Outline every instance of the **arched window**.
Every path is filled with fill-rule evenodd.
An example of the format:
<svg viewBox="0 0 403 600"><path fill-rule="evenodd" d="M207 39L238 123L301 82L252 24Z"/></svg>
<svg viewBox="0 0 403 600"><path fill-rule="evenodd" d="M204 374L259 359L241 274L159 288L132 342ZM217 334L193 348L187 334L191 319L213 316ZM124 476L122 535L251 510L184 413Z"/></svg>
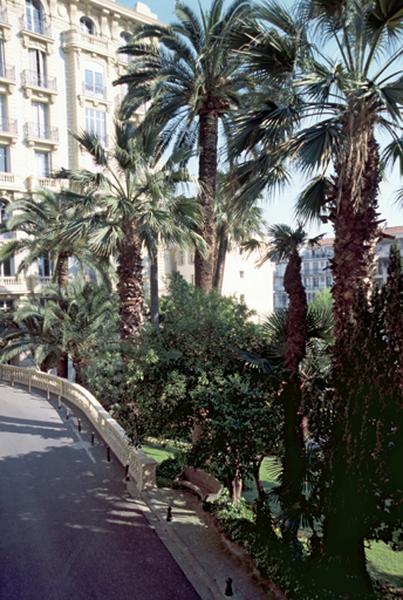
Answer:
<svg viewBox="0 0 403 600"><path fill-rule="evenodd" d="M132 35L128 32L124 31L120 33L121 47L129 44L131 40ZM119 57L121 61L121 62L128 63L130 59L129 55L122 53L119 52Z"/></svg>
<svg viewBox="0 0 403 600"><path fill-rule="evenodd" d="M93 21L89 18L85 16L84 16L80 18L80 28L82 32L91 35L95 35L96 33L95 25Z"/></svg>
<svg viewBox="0 0 403 600"><path fill-rule="evenodd" d="M45 17L42 5L39 0L26 0L25 5L26 25L29 30L38 33L43 34L45 30Z"/></svg>

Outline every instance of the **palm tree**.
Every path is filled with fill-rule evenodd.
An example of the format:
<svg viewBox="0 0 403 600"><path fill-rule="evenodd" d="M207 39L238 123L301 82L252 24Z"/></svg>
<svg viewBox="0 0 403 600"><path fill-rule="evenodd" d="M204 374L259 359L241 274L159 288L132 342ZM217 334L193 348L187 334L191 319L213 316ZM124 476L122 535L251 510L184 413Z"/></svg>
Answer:
<svg viewBox="0 0 403 600"><path fill-rule="evenodd" d="M82 199L66 190L56 193L44 189L39 191L32 197L22 198L11 203L8 208L10 215L6 223L7 230L17 232L21 235L2 244L0 248L0 261L22 253L23 257L18 267L17 274L27 270L30 266L43 257L47 257L54 265L54 272L53 276L60 288L67 286L68 280L69 259L74 258L82 268L92 269L104 277L106 266L101 259L97 259L84 243L74 242L65 239L62 234L66 223L70 220L79 218L82 213ZM67 356L61 355L58 367L58 376L67 377Z"/></svg>
<svg viewBox="0 0 403 600"><path fill-rule="evenodd" d="M256 100L248 114L239 120L243 126L238 138L241 148L254 148L258 155L255 161L262 161L268 154L267 149L271 147L274 154L290 156L305 173L320 172L299 200L299 216L310 217L320 215L334 226L335 234L333 270L334 283L333 287L336 337L347 326L354 293L361 281L370 286L375 246L380 233L377 198L380 180L385 163L403 159L403 146L401 136L403 96L399 63L403 52L400 41L402 37L402 10L399 2L392 1L382 6L377 0L350 1L306 0L295 19L284 7L273 1L257 9L259 20L250 36L253 41L244 53L246 64L253 67L258 83ZM381 130L392 138L381 159L378 137ZM275 85L281 91L274 95L275 101L267 100ZM332 54L326 55L322 40L329 43ZM273 75L273 61L279 66ZM273 148L273 138L278 146ZM273 167L273 159L267 166ZM279 51L284 60L279 60Z"/></svg>
<svg viewBox="0 0 403 600"><path fill-rule="evenodd" d="M294 231L289 225L279 224L268 228L269 243L265 244L254 239L245 245L250 250L260 248L263 252L260 264L270 259L276 262L287 261L284 277L284 287L289 299L289 304L285 321L286 337L283 360L286 376L282 392L284 408L284 452L282 478L280 494L283 511L283 537L290 541L296 540L304 499L302 491L304 478L304 443L300 410L302 398L300 366L305 357L308 336L307 321L308 307L305 289L302 282L300 248L306 243L313 245L319 242L320 237L308 241L306 233L300 223Z"/></svg>
<svg viewBox="0 0 403 600"><path fill-rule="evenodd" d="M311 46L303 44L303 53L297 54L287 77L288 90L283 95L293 97L289 106L299 109L272 107L265 112L264 120L257 104L251 121L260 140L268 142L278 130L300 128L278 151L294 158L301 169L318 175L300 200L299 213L305 216L319 216L332 223L335 232L334 257L332 266L334 285L335 346L333 368L335 387L335 420L329 451L327 471L329 480L325 500L324 550L328 563L338 566L341 583L347 589L349 577L361 582L368 596L370 585L365 565L364 539L359 524L362 520L356 495L355 474L348 451L347 437L353 435L349 421L354 415L344 410L342 361L343 345L348 338L356 289L370 288L375 246L380 234L379 227L378 201L379 183L386 163L401 159L403 152L401 137L403 97L401 70L398 66L402 56L402 7L399 1L306 0L297 22L279 5L272 3L260 15L270 26L258 29L251 45L249 60L253 62L260 77L260 86L266 75L267 88L272 89L273 79L266 66L280 44L291 38L312 41ZM388 134L390 142L382 154L380 150L380 134ZM249 129L245 135L249 144L253 146L253 133Z"/></svg>
<svg viewBox="0 0 403 600"><path fill-rule="evenodd" d="M2 361L7 361L23 353L30 352L41 369L45 371L55 366L62 355L70 355L75 372L75 382L84 384L83 369L91 357L105 329L105 323L109 328L114 319L114 305L108 288L78 276L75 280L62 288L53 285L47 287L44 291L45 302L37 297L28 298L18 307L9 321L2 323L2 344L0 355Z"/></svg>
<svg viewBox="0 0 403 600"><path fill-rule="evenodd" d="M262 209L252 203L243 206L235 201L237 188L235 170L230 170L227 174L219 173L217 195L215 210L216 229L215 254L215 258L213 272L213 288L221 293L223 284L225 265L227 252L230 251L232 244L241 245L254 236L259 237L262 233L262 227L264 224Z"/></svg>
<svg viewBox="0 0 403 600"><path fill-rule="evenodd" d="M174 182L166 179L166 173L160 173L165 179L165 185L160 186L162 194L155 194L156 189L154 185L154 193L151 197L153 204L153 218L143 222L140 231L141 238L148 254L150 265L150 303L151 321L158 329L159 325L159 277L158 256L159 248L171 245L178 247L187 247L193 243L203 251L204 246L202 238L198 235L196 230L200 222L200 212L197 204L193 198L188 198L182 195L174 197Z"/></svg>
<svg viewBox="0 0 403 600"><path fill-rule="evenodd" d="M98 255L106 257L115 256L117 263L117 289L119 298L120 334L122 341L136 340L142 324L144 299L142 254L143 244L149 250L155 270L159 238L163 237L177 241L183 229L171 220L173 208L179 212L180 200L169 206L178 185L190 179L187 172L177 164L176 154L166 161L161 158L166 146L154 127L139 129L129 122L115 124L115 140L113 150L108 152L95 134L87 132L74 136L94 160L96 170L62 170L58 175L70 180L74 186L81 188L81 194L87 198L87 214L80 214L79 219L70 221L62 236L72 242L85 240L89 250ZM182 201L182 208L187 207L187 215L183 213L183 224L193 224L190 206Z"/></svg>
<svg viewBox="0 0 403 600"><path fill-rule="evenodd" d="M6 362L24 354L29 354L33 356L35 363L39 366L40 370L45 372L59 364L61 353L61 339L58 331L45 327L45 307L37 297L31 297L16 309L13 313L2 319L0 326L0 362Z"/></svg>
<svg viewBox="0 0 403 600"><path fill-rule="evenodd" d="M117 82L129 85L128 94L122 110L126 116L148 102L147 120L159 123L168 141L173 143L174 147L186 150L188 155L196 146L199 160L198 172L199 182L198 201L202 210L203 223L200 230L209 253L204 256L196 247L195 264L195 284L208 292L212 287L214 252L214 212L219 140L219 123L223 123L223 133L227 128L228 120L241 101L241 92L246 84L247 72L240 68L240 57L232 51L231 34L238 29L249 8L247 0L234 0L228 9L224 12L222 0L214 0L208 12L201 11L200 17L195 14L190 7L179 1L175 2L177 21L170 26L154 25L143 25L138 28L130 44L121 50L133 58L128 73Z"/></svg>

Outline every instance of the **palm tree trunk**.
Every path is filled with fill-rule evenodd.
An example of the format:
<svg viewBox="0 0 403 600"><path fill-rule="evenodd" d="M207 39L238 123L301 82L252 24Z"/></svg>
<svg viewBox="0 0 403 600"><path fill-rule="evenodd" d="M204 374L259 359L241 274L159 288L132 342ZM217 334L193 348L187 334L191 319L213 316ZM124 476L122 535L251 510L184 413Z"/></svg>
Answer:
<svg viewBox="0 0 403 600"><path fill-rule="evenodd" d="M227 253L228 249L229 239L228 234L225 227L221 226L218 238L216 257L214 269L213 288L221 294L222 292L224 275L226 258Z"/></svg>
<svg viewBox="0 0 403 600"><path fill-rule="evenodd" d="M159 327L159 284L158 261L158 255L156 256L150 256L150 303L151 321L158 330Z"/></svg>
<svg viewBox="0 0 403 600"><path fill-rule="evenodd" d="M298 531L300 515L303 499L304 461L304 444L300 411L302 398L299 366L305 355L306 349L306 326L307 304L306 295L301 276L301 258L295 249L288 262L284 278L284 286L289 298L289 306L287 316L287 340L285 360L285 365L289 375L282 393L285 413L284 418L284 443L283 472L281 485L282 491L281 500L286 517L283 527L283 536L290 541L296 538Z"/></svg>
<svg viewBox="0 0 403 600"><path fill-rule="evenodd" d="M327 461L326 471L330 474L328 487L324 495L325 518L324 527L324 554L329 563L340 565L345 571L361 580L365 587L368 583L363 546L364 540L362 507L359 507L359 498L354 471L354 460L349 449L349 440L354 434L353 428L361 426L359 422L355 425L351 423L355 407L347 404L342 382L343 339L348 339L354 297L357 289L363 285L370 289L374 265L374 250L379 235L378 228L377 197L379 185L379 149L369 123L369 130L364 127L354 127L350 140L351 166L346 159L347 167L344 163L336 166L337 173L333 203L334 207L330 217L335 229L334 258L332 266L334 281L333 287L335 326L335 346L333 354L333 378L335 383L334 406L335 419ZM364 143L365 159L363 167L358 176L355 170L355 164L357 142L353 135L365 135Z"/></svg>
<svg viewBox="0 0 403 600"><path fill-rule="evenodd" d="M200 232L206 244L208 253L207 256L203 256L196 247L195 258L195 285L208 293L212 288L214 255L215 235L215 227L214 210L216 187L218 130L218 116L216 111L207 108L199 113L199 180L200 190L198 196L198 201L201 207L203 224Z"/></svg>
<svg viewBox="0 0 403 600"><path fill-rule="evenodd" d="M58 262L57 273L57 283L59 288L63 288L67 285L68 281L68 271L69 255L66 251L59 254L57 264ZM68 354L63 352L59 357L57 365L57 374L59 377L67 379L68 377Z"/></svg>
<svg viewBox="0 0 403 600"><path fill-rule="evenodd" d="M332 263L332 270L334 282L332 292L334 300L335 333L336 339L340 337L348 326L348 322L355 293L358 287L365 285L370 290L372 283L372 278L375 266L375 249L379 236L378 204L377 199L380 178L379 169L379 149L373 135L368 134L369 140L367 147L365 166L358 183L354 178L356 172L346 173L345 165L338 165L337 169L338 173L334 187L333 209L330 215L330 220L333 224L335 232L334 249L334 257Z"/></svg>
<svg viewBox="0 0 403 600"><path fill-rule="evenodd" d="M134 224L129 222L125 224L124 229L126 233L125 239L121 242L119 250L117 269L118 279L117 289L119 298L119 309L120 321L119 326L120 336L122 341L136 341L143 321L143 307L144 303L142 261L141 251L142 247L140 238Z"/></svg>
<svg viewBox="0 0 403 600"><path fill-rule="evenodd" d="M79 384L83 386L84 386L83 365L81 360L77 357L73 357L73 365L75 373L75 383Z"/></svg>
<svg viewBox="0 0 403 600"><path fill-rule="evenodd" d="M69 253L65 252L61 252L58 257L57 278L57 283L59 288L63 288L67 285L68 281L69 254Z"/></svg>

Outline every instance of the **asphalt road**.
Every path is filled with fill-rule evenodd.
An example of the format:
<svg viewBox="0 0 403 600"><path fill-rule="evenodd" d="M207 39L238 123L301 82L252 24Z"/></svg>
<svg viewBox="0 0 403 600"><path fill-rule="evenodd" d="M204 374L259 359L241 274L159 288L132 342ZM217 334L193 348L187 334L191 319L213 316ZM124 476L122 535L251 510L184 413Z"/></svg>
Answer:
<svg viewBox="0 0 403 600"><path fill-rule="evenodd" d="M93 449L90 444L90 428L85 422L82 434L78 435L74 420L66 421L54 402L0 383L0 600L195 600L199 597L137 507L136 501L128 496L123 480L124 473L117 460L107 463L105 449L99 439Z"/></svg>

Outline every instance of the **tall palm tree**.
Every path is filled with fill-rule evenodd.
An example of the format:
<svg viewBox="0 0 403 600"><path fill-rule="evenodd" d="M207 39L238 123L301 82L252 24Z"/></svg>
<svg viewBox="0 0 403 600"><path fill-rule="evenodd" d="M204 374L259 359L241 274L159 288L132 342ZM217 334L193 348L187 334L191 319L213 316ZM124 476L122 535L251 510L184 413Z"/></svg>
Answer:
<svg viewBox="0 0 403 600"><path fill-rule="evenodd" d="M179 247L187 247L194 244L203 251L204 246L203 240L196 231L200 221L200 212L197 204L194 199L181 195L175 197L174 182L166 180L165 174L163 174L166 184L161 186L161 194L156 194L156 189L154 185L154 193L151 197L153 204L154 217L142 223L140 234L148 255L150 264L150 303L151 321L158 329L159 325L159 277L158 254L160 248L172 245Z"/></svg>
<svg viewBox="0 0 403 600"><path fill-rule="evenodd" d="M66 190L56 193L45 189L38 191L34 196L16 200L9 205L8 210L10 215L6 222L7 230L17 232L21 235L2 244L0 248L0 261L4 260L21 253L23 257L19 264L17 275L27 269L43 257L47 257L54 265L53 278L60 288L65 287L68 281L69 260L73 258L83 268L88 268L95 271L104 276L107 266L101 258L96 258L84 243L65 239L62 234L65 224L72 219L80 218L83 206L82 199ZM58 369L58 376L67 377L67 356L61 354Z"/></svg>
<svg viewBox="0 0 403 600"><path fill-rule="evenodd" d="M304 56L297 53L291 70L293 84L286 78L296 111L271 107L266 111L264 121L258 104L250 119L260 138L269 141L276 131L298 127L297 132L277 150L291 156L304 171L319 174L300 201L300 213L306 216L319 214L332 223L335 232L334 255L332 266L334 281L335 348L333 366L335 389L335 420L329 451L327 471L329 478L325 500L324 551L329 564L337 565L346 590L349 577L361 581L367 594L370 586L365 566L364 540L359 525L361 517L357 500L354 469L347 451L347 437L353 435L348 422L353 413L346 412L340 373L342 367L343 343L348 339L355 292L363 286L370 288L375 246L379 235L378 192L384 164L402 158L403 148L401 139L403 92L400 63L402 55L402 23L403 9L400 1L363 0L359 3L352 0L305 0L297 24L286 10L272 1L260 14L269 26L256 28L248 60L255 65L261 85L266 76L268 89L272 89L273 79L266 66L282 42L286 43L297 31L299 39L309 40L311 44ZM380 148L381 133L389 136L390 143L382 154ZM250 126L245 135L249 144L253 146L253 133Z"/></svg>
<svg viewBox="0 0 403 600"><path fill-rule="evenodd" d="M304 471L304 443L300 410L302 398L300 366L305 357L308 336L307 321L308 305L301 273L301 259L299 251L304 244L316 245L321 237L309 240L301 224L294 230L287 225L279 224L268 228L269 243L251 241L245 245L250 250L260 248L262 252L261 265L269 259L276 262L287 261L284 277L284 287L289 299L285 325L286 337L283 359L286 376L282 392L285 413L284 428L284 449L282 479L280 493L283 510L283 537L289 541L296 539L304 503L303 491Z"/></svg>
<svg viewBox="0 0 403 600"><path fill-rule="evenodd" d="M217 183L217 194L215 210L216 231L215 252L215 258L213 272L213 288L221 293L223 284L225 265L227 253L231 248L231 244L241 245L254 236L258 237L263 233L262 228L264 224L262 209L253 203L249 203L245 206L241 206L235 200L237 188L235 171L231 170L226 173L219 173Z"/></svg>
<svg viewBox="0 0 403 600"><path fill-rule="evenodd" d="M283 153L295 160L299 168L308 173L318 172L318 176L309 186L299 203L299 215L317 216L318 212L334 226L335 234L333 270L334 288L335 332L341 334L347 325L355 289L361 281L370 286L375 246L380 233L377 197L384 163L403 159L403 145L401 137L403 97L401 71L398 67L402 56L402 9L399 1L364 0L358 3L351 0L304 0L296 17L277 2L271 1L257 9L258 20L248 35L252 38L248 51L243 51L246 65L253 67L258 83L256 101L247 115L240 119L242 127L238 137L241 148L257 149L257 162L268 156L268 147L279 156ZM381 130L392 138L381 157L379 135ZM274 95L275 101L267 100L275 86L281 91ZM273 75L273 61L279 66ZM278 148L273 148L273 138Z"/></svg>
<svg viewBox="0 0 403 600"><path fill-rule="evenodd" d="M121 50L132 56L129 72L117 82L129 85L127 98L123 106L123 111L127 116L147 102L148 108L146 119L160 123L166 137L177 148L182 148L190 152L197 147L199 186L198 201L202 210L203 223L200 230L209 253L205 256L196 247L195 266L195 284L208 292L212 287L214 251L214 211L219 141L219 123L222 122L225 133L227 121L240 104L248 73L240 67L240 57L232 51L231 34L238 29L249 8L247 0L236 0L224 11L224 0L214 0L209 10L197 16L188 5L177 0L175 9L177 21L170 26L154 25L143 25L138 28L130 44Z"/></svg>
<svg viewBox="0 0 403 600"><path fill-rule="evenodd" d="M116 258L117 266L120 325L120 336L122 340L136 340L142 324L144 299L142 252L144 244L148 250L155 266L160 236L177 241L183 230L172 218L170 202L176 193L177 186L189 179L188 173L178 165L176 154L167 160L162 159L166 144L153 126L139 130L131 122L116 123L113 151L108 152L96 134L85 132L75 136L79 143L91 155L97 170L62 170L58 175L70 180L87 200L87 212L69 223L62 234L64 238L72 242L85 240L89 250L97 255ZM183 224L194 225L193 219L198 211L191 211L191 206L182 201L183 210L187 205L187 215L183 212ZM174 205L178 214L180 204L179 200Z"/></svg>

